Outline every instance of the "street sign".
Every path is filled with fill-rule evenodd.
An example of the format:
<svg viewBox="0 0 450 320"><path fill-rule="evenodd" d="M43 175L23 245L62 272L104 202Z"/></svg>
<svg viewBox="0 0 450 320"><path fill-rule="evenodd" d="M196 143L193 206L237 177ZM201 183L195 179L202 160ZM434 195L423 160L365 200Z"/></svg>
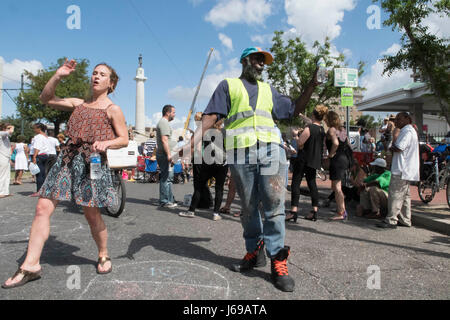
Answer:
<svg viewBox="0 0 450 320"><path fill-rule="evenodd" d="M353 96L353 89L351 88L341 88L341 105L345 107L350 107L354 105Z"/></svg>
<svg viewBox="0 0 450 320"><path fill-rule="evenodd" d="M335 68L334 71L334 86L337 87L344 87L351 88L358 87L358 69L344 68Z"/></svg>

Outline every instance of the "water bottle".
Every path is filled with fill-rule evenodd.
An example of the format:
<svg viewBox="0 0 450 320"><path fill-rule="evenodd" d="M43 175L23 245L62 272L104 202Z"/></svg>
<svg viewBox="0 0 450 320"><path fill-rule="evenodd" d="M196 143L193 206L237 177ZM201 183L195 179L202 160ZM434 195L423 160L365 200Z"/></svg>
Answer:
<svg viewBox="0 0 450 320"><path fill-rule="evenodd" d="M95 152L92 152L90 156L90 179L94 180L99 179L100 179L101 175L101 157L99 153Z"/></svg>
<svg viewBox="0 0 450 320"><path fill-rule="evenodd" d="M322 84L326 83L327 81L327 72L326 65L323 59L321 57L318 64L319 68L317 76L317 81Z"/></svg>

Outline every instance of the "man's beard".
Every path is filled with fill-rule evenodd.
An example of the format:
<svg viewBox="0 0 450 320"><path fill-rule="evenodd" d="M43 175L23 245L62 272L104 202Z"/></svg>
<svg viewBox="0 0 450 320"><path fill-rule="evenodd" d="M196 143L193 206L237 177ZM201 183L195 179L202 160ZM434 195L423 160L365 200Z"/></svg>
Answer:
<svg viewBox="0 0 450 320"><path fill-rule="evenodd" d="M252 66L248 64L243 68L243 74L244 78L250 81L254 82L258 80L259 81L263 80L262 79L262 71L260 74L257 69Z"/></svg>

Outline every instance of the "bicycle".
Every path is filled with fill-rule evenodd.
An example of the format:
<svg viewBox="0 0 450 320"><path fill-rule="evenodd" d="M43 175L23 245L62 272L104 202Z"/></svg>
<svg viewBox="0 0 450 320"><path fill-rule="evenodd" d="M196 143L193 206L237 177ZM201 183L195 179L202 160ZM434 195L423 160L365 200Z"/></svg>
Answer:
<svg viewBox="0 0 450 320"><path fill-rule="evenodd" d="M420 198L422 202L427 203L431 202L437 193L445 188L446 188L447 203L450 208L450 161L448 161L439 163L439 158L440 154L432 152L431 155L433 158L431 162L424 162L424 165L428 166L432 166L432 171L425 180L419 182L418 187L418 193Z"/></svg>
<svg viewBox="0 0 450 320"><path fill-rule="evenodd" d="M125 184L122 178L122 169L111 169L111 174L114 188L117 193L118 197L118 202L114 205L109 206L105 208L106 211L109 216L117 218L121 215L124 209L126 200L126 189Z"/></svg>

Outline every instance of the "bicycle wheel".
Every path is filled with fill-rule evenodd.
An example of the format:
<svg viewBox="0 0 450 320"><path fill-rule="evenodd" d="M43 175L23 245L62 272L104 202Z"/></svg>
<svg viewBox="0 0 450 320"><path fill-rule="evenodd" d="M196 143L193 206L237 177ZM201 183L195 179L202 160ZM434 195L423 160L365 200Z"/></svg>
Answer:
<svg viewBox="0 0 450 320"><path fill-rule="evenodd" d="M116 217L116 218L120 216L124 209L126 198L126 193L125 184L119 171L115 171L115 172L112 176L113 180L113 184L118 196L118 202L117 204L112 206L106 207L106 212L107 212L109 216Z"/></svg>
<svg viewBox="0 0 450 320"><path fill-rule="evenodd" d="M428 177L425 181L420 181L418 185L418 193L420 198L424 203L428 203L432 201L435 195L436 191L435 175L433 173L432 175Z"/></svg>

